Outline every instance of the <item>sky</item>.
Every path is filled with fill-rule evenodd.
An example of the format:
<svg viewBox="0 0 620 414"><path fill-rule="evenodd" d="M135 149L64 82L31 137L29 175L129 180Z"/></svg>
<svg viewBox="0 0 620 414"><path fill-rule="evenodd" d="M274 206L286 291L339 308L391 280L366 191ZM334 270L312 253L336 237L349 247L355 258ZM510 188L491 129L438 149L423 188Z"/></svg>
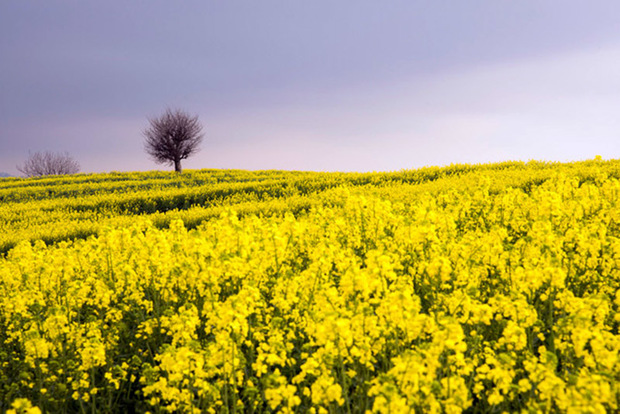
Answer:
<svg viewBox="0 0 620 414"><path fill-rule="evenodd" d="M480 163L519 160L571 161L595 158L620 159L620 1L534 0L509 1L487 0L314 0L310 1L288 0L132 0L0 1L0 172L19 174L15 167L36 151L66 152L79 161L84 172L170 170L169 166L156 164L144 153L142 133L149 121L171 107L198 116L206 133L199 152L183 162L184 169L219 168L336 171L391 171L457 163Z"/></svg>

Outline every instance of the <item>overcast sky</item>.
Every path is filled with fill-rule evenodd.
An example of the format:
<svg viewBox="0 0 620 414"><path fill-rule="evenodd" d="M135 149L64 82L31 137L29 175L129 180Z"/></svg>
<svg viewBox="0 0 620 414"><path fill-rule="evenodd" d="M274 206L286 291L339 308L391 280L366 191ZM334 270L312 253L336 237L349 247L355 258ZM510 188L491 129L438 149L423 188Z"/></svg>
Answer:
<svg viewBox="0 0 620 414"><path fill-rule="evenodd" d="M535 159L565 161L593 158L620 158L620 2L616 0L427 1L327 0L172 1L168 0L103 1L9 0L0 2L0 171L17 174L16 166L33 151L67 151L81 163L83 172L171 169L149 160L142 147L142 132L152 118L171 106L198 115L207 132L199 153L184 162L184 168L289 169L331 171L390 171L436 165Z"/></svg>

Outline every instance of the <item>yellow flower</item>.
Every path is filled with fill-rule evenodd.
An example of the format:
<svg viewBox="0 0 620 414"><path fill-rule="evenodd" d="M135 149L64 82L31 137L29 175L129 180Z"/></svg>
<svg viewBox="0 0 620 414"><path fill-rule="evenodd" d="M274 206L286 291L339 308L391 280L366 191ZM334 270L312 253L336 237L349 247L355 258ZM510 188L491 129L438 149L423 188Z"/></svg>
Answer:
<svg viewBox="0 0 620 414"><path fill-rule="evenodd" d="M33 407L31 403L28 399L24 398L18 398L13 401L11 405L12 408L6 411L7 414L41 414L41 410L37 407Z"/></svg>

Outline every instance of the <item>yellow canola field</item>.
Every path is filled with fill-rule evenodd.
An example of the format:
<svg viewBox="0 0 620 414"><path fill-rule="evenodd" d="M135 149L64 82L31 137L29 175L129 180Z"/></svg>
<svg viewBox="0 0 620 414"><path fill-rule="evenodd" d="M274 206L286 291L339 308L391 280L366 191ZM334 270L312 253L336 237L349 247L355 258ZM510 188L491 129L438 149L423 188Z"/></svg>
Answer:
<svg viewBox="0 0 620 414"><path fill-rule="evenodd" d="M312 192L286 191L253 209L238 210L233 202L219 207L218 214L188 228L180 218L199 205L176 211L164 225L157 225L149 214L137 214L97 227L91 237L46 244L39 240L18 242L0 261L0 412L169 412L456 413L547 412L594 413L620 411L620 162L597 160L570 164L511 164L507 167L472 166L456 174L442 174L414 182L400 178L414 173L403 172L355 183L343 178ZM329 174L314 179L334 180Z"/></svg>

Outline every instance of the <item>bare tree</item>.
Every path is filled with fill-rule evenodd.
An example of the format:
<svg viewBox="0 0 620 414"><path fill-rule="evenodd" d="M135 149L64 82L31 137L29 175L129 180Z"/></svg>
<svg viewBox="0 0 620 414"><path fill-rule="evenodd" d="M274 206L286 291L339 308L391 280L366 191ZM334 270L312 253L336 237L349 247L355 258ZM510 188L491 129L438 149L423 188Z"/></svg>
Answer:
<svg viewBox="0 0 620 414"><path fill-rule="evenodd" d="M55 175L74 174L80 172L80 164L67 153L54 153L47 151L44 152L35 152L34 154L30 154L22 166L17 166L18 170L27 177L50 175Z"/></svg>
<svg viewBox="0 0 620 414"><path fill-rule="evenodd" d="M180 110L175 110L167 109L163 115L157 118L149 119L150 125L143 133L146 138L144 144L145 150L155 162L162 164L174 165L176 172L181 173L181 160L185 159L198 151L198 147L203 138L203 128L199 121L197 116L191 116Z"/></svg>

